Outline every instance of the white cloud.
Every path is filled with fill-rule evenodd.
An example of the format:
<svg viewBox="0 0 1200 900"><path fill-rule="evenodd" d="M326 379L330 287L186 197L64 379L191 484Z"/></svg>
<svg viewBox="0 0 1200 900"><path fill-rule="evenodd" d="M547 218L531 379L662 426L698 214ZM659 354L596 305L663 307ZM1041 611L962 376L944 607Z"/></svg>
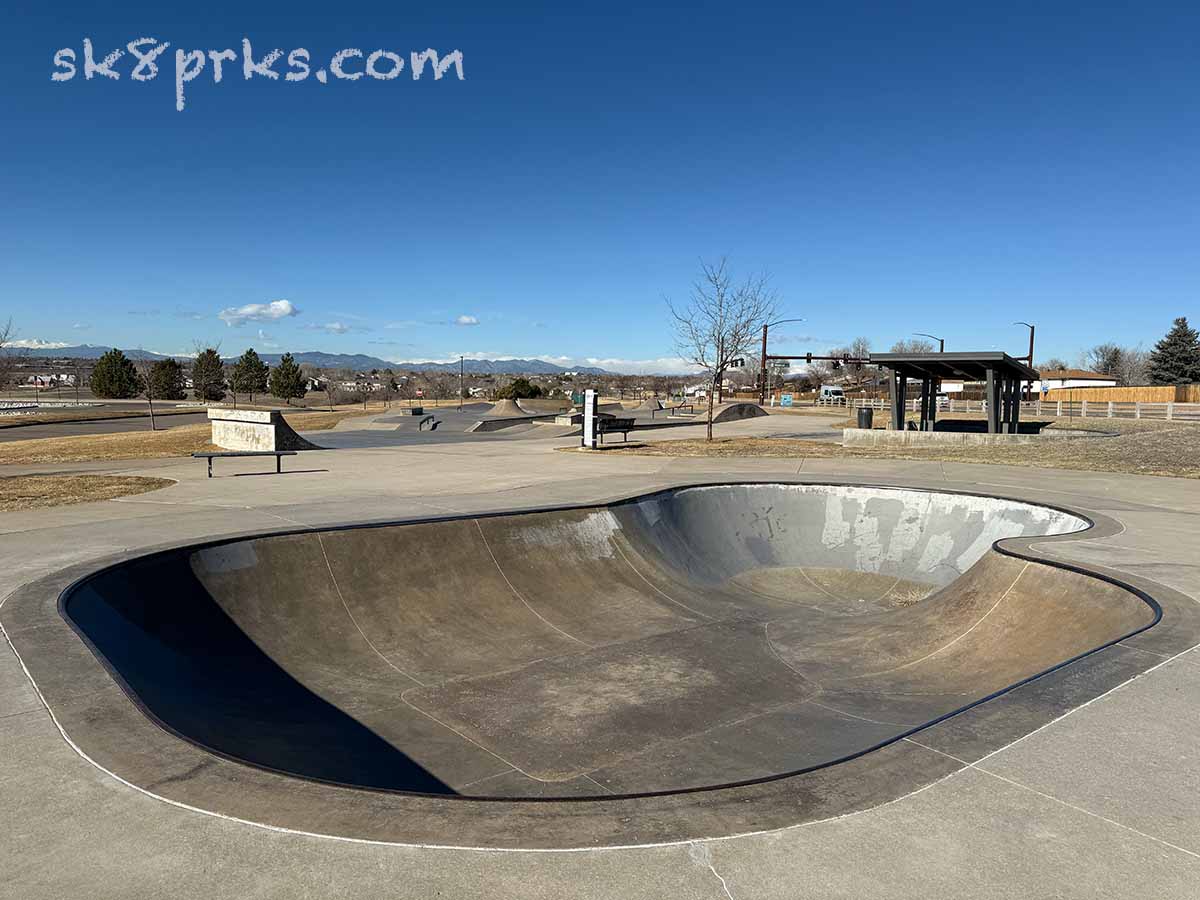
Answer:
<svg viewBox="0 0 1200 900"><path fill-rule="evenodd" d="M590 357L580 361L585 365L602 368L625 374L656 373L675 374L694 373L700 371L698 367L690 364L682 357L665 357L638 360L617 358L600 358Z"/></svg>
<svg viewBox="0 0 1200 900"><path fill-rule="evenodd" d="M67 342L46 341L38 339L22 339L11 341L6 344L6 348L42 350L51 349L61 349L72 345Z"/></svg>
<svg viewBox="0 0 1200 900"><path fill-rule="evenodd" d="M528 359L539 360L562 367L568 371L580 367L597 367L624 374L693 374L700 370L680 357L665 357L649 359L600 358L596 357L580 358L570 356L549 354L530 354L518 355L496 351L473 351L460 354L467 360L490 360L499 362L516 359ZM443 351L423 356L410 356L404 359L390 360L399 365L414 363L458 363L459 354L447 354Z"/></svg>
<svg viewBox="0 0 1200 900"><path fill-rule="evenodd" d="M279 345L273 339L271 335L267 333L262 329L257 329L257 338L261 345L265 349L278 349Z"/></svg>
<svg viewBox="0 0 1200 900"><path fill-rule="evenodd" d="M290 301L284 299L269 302L265 304L257 303L247 304L240 307L231 307L223 309L218 313L218 317L230 326L239 326L248 321L273 321L295 316L300 312Z"/></svg>
<svg viewBox="0 0 1200 900"><path fill-rule="evenodd" d="M477 317L470 315L460 315L454 320L454 324L461 326L474 326L479 324L479 321Z"/></svg>
<svg viewBox="0 0 1200 900"><path fill-rule="evenodd" d="M90 323L82 323L78 322L71 325L72 329L79 330L86 330L92 327Z"/></svg>
<svg viewBox="0 0 1200 900"><path fill-rule="evenodd" d="M317 330L332 334L340 335L351 331L353 327L339 321L324 323L311 323L303 326L310 330Z"/></svg>

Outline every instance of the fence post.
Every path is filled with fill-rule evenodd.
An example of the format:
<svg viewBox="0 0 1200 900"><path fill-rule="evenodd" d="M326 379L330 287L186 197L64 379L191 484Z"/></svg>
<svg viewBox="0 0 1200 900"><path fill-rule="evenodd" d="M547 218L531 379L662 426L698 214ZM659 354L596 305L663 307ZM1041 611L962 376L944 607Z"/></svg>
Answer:
<svg viewBox="0 0 1200 900"><path fill-rule="evenodd" d="M1135 401L1135 419L1141 419L1141 409L1142 405L1140 401Z"/></svg>
<svg viewBox="0 0 1200 900"><path fill-rule="evenodd" d="M1114 406L1113 401L1107 401L1107 418L1113 418L1113 410Z"/></svg>
<svg viewBox="0 0 1200 900"><path fill-rule="evenodd" d="M1173 420L1174 403L1172 402L1167 402L1166 407L1166 420Z"/></svg>
<svg viewBox="0 0 1200 900"><path fill-rule="evenodd" d="M1056 402L1056 417L1062 417L1062 400L1058 399Z"/></svg>
<svg viewBox="0 0 1200 900"><path fill-rule="evenodd" d="M1088 402L1085 398L1081 403L1081 418L1086 418L1088 410Z"/></svg>

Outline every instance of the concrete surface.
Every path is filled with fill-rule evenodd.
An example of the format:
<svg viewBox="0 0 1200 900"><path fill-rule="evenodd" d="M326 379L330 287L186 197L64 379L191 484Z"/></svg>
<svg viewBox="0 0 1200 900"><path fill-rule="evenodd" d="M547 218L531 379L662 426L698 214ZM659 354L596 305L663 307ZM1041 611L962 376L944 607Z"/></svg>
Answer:
<svg viewBox="0 0 1200 900"><path fill-rule="evenodd" d="M1076 508L1113 528L1028 543L1033 551L1112 574L1164 601L1164 619L1150 630L934 727L892 746L909 748L894 766L897 780L916 775L910 791L883 801L868 792L849 814L744 836L622 849L556 853L482 852L334 841L223 819L156 800L100 770L66 742L10 648L0 655L0 799L7 826L0 834L0 896L18 898L111 897L751 897L1195 897L1200 871L1200 763L1195 752L1200 726L1191 709L1200 693L1200 665L1193 628L1200 587L1200 483L1182 480L915 461L693 460L554 452L573 440L493 440L312 453L322 471L246 479L235 460L212 482L189 460L53 468L61 470L141 472L178 479L165 491L96 504L0 515L0 590L6 595L64 569L161 545L297 527L605 501L672 485L741 479L885 482L902 486L993 493ZM770 417L726 426L754 433L807 428L792 417ZM75 698L78 710L103 709L110 695ZM837 795L863 782L854 779L833 790ZM1028 730L1051 707L1055 717ZM759 831L749 808L746 832Z"/></svg>
<svg viewBox="0 0 1200 900"><path fill-rule="evenodd" d="M224 450L238 451L313 450L321 448L317 445L301 437L285 420L281 412L274 410L242 410L219 407L208 408L207 417L212 426L212 443Z"/></svg>
<svg viewBox="0 0 1200 900"><path fill-rule="evenodd" d="M980 445L997 444L1037 444L1049 441L1091 439L1111 437L1116 435L1083 430L1049 429L1036 433L986 433L962 431L936 431L932 432L912 430L901 431L878 429L845 428L843 432L843 445L849 447L898 446Z"/></svg>

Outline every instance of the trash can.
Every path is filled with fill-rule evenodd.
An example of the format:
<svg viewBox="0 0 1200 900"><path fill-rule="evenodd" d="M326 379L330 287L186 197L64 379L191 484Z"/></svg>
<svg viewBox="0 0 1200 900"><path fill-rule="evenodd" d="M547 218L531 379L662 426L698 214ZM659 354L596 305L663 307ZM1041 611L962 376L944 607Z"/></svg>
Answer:
<svg viewBox="0 0 1200 900"><path fill-rule="evenodd" d="M871 429L873 426L873 408L859 408L857 412L857 426L861 429Z"/></svg>

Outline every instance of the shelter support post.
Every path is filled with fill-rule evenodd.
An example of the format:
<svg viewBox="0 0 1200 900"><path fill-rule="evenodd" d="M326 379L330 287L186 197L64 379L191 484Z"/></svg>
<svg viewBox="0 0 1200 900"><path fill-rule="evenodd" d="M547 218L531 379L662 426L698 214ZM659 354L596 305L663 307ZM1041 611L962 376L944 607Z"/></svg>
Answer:
<svg viewBox="0 0 1200 900"><path fill-rule="evenodd" d="M995 370L989 367L986 371L987 430L989 434L999 433L1000 412L999 407L999 390Z"/></svg>

